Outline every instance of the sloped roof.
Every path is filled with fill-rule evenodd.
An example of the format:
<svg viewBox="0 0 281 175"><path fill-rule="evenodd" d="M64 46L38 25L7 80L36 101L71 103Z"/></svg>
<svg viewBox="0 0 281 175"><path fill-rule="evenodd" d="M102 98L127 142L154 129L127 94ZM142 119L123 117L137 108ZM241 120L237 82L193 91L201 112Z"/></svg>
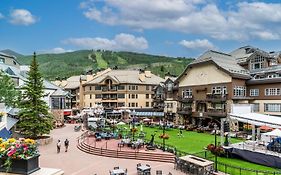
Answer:
<svg viewBox="0 0 281 175"><path fill-rule="evenodd" d="M264 54L268 56L269 56L269 53L266 52L258 48L251 46L243 46L245 47L241 47L229 53L229 55L230 55L236 59L238 63L242 63L247 61L250 56L257 52Z"/></svg>
<svg viewBox="0 0 281 175"><path fill-rule="evenodd" d="M153 74L151 74L151 77L145 77L144 81L142 81L138 78L140 74L138 70L112 70L86 83L85 84L85 85L90 84L97 84L104 80L106 77L110 77L111 78L115 81L119 83L138 84L158 84L161 82L165 81L164 79L160 77Z"/></svg>
<svg viewBox="0 0 281 175"><path fill-rule="evenodd" d="M225 53L209 50L203 54L187 66L186 70L183 73L179 78L183 75L190 66L202 63L208 62L212 62L220 68L227 72L229 74L234 77L247 79L250 78L249 71L245 69L237 63L236 59L230 55Z"/></svg>

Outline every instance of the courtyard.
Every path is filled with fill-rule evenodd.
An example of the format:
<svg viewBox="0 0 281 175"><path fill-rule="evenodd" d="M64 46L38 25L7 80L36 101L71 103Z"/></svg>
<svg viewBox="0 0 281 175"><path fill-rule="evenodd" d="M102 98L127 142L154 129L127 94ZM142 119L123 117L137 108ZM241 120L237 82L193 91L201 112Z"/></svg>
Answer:
<svg viewBox="0 0 281 175"><path fill-rule="evenodd" d="M118 165L121 168L128 170L128 174L137 174L137 167L136 169L138 163L144 164L148 164L151 166L151 170L152 174L156 174L156 170L162 170L164 174L168 174L170 172L174 175L180 175L184 174L179 171L174 170L174 164L152 161L146 161L127 159L120 159L105 157L97 156L85 153L79 150L76 146L77 142L77 138L83 133L82 131L74 132L74 125L68 124L64 127L59 129L55 129L51 131L51 135L54 139L52 143L48 145L39 147L40 153L40 167L50 167L54 168L61 169L65 172L65 175L91 175L95 174L100 175L105 175L110 173L108 172ZM59 154L57 154L56 149L56 143L59 138L62 142L63 141L68 138L70 142L69 152L64 152L64 146Z"/></svg>

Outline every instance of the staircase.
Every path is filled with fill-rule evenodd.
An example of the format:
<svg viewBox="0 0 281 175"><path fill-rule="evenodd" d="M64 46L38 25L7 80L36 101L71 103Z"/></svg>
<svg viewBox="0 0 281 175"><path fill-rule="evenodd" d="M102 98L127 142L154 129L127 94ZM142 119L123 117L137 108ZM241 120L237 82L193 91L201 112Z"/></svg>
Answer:
<svg viewBox="0 0 281 175"><path fill-rule="evenodd" d="M175 157L173 154L169 153L150 152L134 151L127 151L113 150L102 148L96 148L84 142L80 142L77 146L80 150L86 153L95 155L100 156L111 157L115 158L132 159L141 160L152 161L156 161L170 163L174 163Z"/></svg>

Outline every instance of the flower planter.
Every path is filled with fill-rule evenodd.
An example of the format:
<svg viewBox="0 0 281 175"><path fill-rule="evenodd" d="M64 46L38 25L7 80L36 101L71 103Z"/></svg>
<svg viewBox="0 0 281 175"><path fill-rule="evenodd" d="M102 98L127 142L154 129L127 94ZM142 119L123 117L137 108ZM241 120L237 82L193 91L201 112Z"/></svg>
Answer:
<svg viewBox="0 0 281 175"><path fill-rule="evenodd" d="M39 155L38 155L36 156L35 156L26 160L24 159L12 159L12 163L11 168L9 172L10 173L14 173L27 175L32 173L40 169L39 166ZM5 161L2 159L0 159L0 163L1 167L0 168L0 172L6 172L6 170L3 166L3 165Z"/></svg>

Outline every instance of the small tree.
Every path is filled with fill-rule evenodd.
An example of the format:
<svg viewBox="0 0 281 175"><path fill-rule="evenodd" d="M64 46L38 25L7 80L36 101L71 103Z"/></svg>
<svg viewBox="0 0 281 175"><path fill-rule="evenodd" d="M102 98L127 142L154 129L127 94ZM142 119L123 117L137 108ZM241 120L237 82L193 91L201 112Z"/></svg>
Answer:
<svg viewBox="0 0 281 175"><path fill-rule="evenodd" d="M46 103L43 99L44 95L43 84L43 80L40 73L39 74L38 64L36 60L36 54L34 53L33 59L30 66L30 70L28 73L28 77L26 82L22 89L23 92L21 101L19 106L20 108L19 117L19 121L17 127L22 134L29 137L36 138L44 134L48 134L52 128L52 118L48 111L48 107Z"/></svg>
<svg viewBox="0 0 281 175"><path fill-rule="evenodd" d="M10 77L0 70L0 103L5 103L5 105L11 107L15 107L17 106L18 98L20 93L19 92L16 88L14 83L11 79Z"/></svg>

